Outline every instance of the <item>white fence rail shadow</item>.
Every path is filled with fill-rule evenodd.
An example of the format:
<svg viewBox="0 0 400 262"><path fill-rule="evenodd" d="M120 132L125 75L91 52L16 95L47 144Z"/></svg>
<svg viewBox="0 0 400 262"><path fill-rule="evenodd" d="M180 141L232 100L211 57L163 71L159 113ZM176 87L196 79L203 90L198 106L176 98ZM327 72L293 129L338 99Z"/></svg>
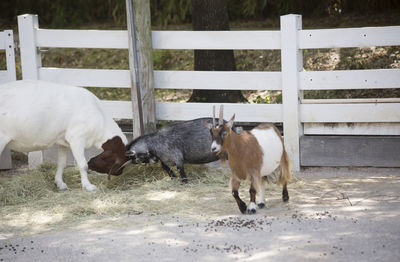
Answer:
<svg viewBox="0 0 400 262"><path fill-rule="evenodd" d="M5 30L0 32L0 51L4 50L6 63L6 70L0 70L0 84L16 80L16 75L15 58L14 47L13 30ZM9 169L12 167L11 156L10 150L4 149L3 153L0 150L0 169Z"/></svg>
<svg viewBox="0 0 400 262"><path fill-rule="evenodd" d="M355 70L343 71L303 71L302 50L305 49L400 45L400 26L338 29L302 30L301 15L287 15L281 17L281 31L152 31L153 49L281 49L282 72L217 72L183 71L154 71L155 88L166 89L215 89L258 90L282 90L283 104L225 104L225 113L227 117L235 112L237 121L252 122L282 122L284 127L285 146L293 162L294 170L300 170L299 139L304 134L364 134L367 129L369 134L378 135L384 130L383 134L400 135L400 101L396 100L383 104L381 100L369 101L352 101L348 100L326 101L307 101L302 99L302 91L307 90L391 88L400 88L400 69ZM128 48L128 40L127 31L86 30L56 30L39 28L37 15L23 15L18 17L21 51L22 71L24 79L39 79L81 86L130 88L129 70L53 68L42 67L38 47L64 48L111 48L124 49ZM156 119L161 120L186 120L210 115L212 103L173 103L161 102L156 104ZM132 118L131 101L102 101L103 106L116 118ZM352 123L352 131L346 131L345 123ZM339 123L335 126L327 128L323 123ZM41 156L36 154L39 161ZM30 156L35 158L35 153Z"/></svg>

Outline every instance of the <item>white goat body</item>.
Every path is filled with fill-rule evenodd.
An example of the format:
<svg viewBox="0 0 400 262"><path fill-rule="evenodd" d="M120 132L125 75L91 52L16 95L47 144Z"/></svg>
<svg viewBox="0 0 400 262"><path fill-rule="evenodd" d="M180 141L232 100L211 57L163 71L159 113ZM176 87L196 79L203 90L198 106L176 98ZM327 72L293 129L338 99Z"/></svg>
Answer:
<svg viewBox="0 0 400 262"><path fill-rule="evenodd" d="M261 176L268 176L278 168L281 162L281 157L283 153L284 146L279 135L272 126L266 128L262 128L256 127L249 131L252 135L256 138L262 152L263 159L261 168L260 170Z"/></svg>
<svg viewBox="0 0 400 262"><path fill-rule="evenodd" d="M81 174L82 187L89 191L96 190L96 187L89 182L87 176L87 164L84 154L84 150L93 146L100 149L106 141L116 136L120 137L125 145L127 143L127 139L113 119L102 110L98 98L87 90L79 87L58 84L36 80L21 80L0 85L0 154L6 146L13 151L28 152L45 149L53 145L58 145L58 166L55 181L60 190L68 189L62 179L62 172L66 165L67 148L71 149Z"/></svg>

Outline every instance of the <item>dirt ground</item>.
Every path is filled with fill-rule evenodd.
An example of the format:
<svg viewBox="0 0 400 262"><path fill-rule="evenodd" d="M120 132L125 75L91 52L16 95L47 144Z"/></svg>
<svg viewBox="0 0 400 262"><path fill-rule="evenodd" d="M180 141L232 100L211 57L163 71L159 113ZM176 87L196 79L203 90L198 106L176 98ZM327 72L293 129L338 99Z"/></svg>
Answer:
<svg viewBox="0 0 400 262"><path fill-rule="evenodd" d="M225 214L206 212L202 209L197 213L167 214L149 211L134 212L118 217L112 216L99 219L89 219L78 224L50 231L24 234L20 232L14 234L0 232L0 261L217 261L392 261L400 261L400 169L382 168L308 168L296 175L296 180L289 185L290 203L282 203L279 193L270 198L267 192L266 208L258 210L256 215L241 215L232 197L230 204L233 208ZM211 198L209 204L218 206L218 199ZM266 191L270 190L267 184Z"/></svg>

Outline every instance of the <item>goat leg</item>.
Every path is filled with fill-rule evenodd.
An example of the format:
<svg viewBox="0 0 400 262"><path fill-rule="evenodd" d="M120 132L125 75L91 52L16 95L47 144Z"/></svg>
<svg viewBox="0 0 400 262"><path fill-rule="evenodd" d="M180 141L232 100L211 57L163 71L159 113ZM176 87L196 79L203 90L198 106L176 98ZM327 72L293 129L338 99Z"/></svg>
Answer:
<svg viewBox="0 0 400 262"><path fill-rule="evenodd" d="M176 178L176 176L172 170L165 164L162 162L161 161L162 168L167 172L171 179Z"/></svg>
<svg viewBox="0 0 400 262"><path fill-rule="evenodd" d="M70 145L71 150L80 172L81 176L81 183L83 188L90 192L96 191L97 189L96 185L91 184L88 178L87 172L88 166L84 153L84 144L85 142L81 140L75 139L76 140L68 141Z"/></svg>
<svg viewBox="0 0 400 262"><path fill-rule="evenodd" d="M287 188L287 184L286 182L283 186L282 196L283 202L288 202L289 200L289 196Z"/></svg>
<svg viewBox="0 0 400 262"><path fill-rule="evenodd" d="M247 211L248 214L252 214L256 213L256 206L255 201L256 191L253 186L253 184L252 183L250 190L249 189L250 197L250 203L248 208Z"/></svg>
<svg viewBox="0 0 400 262"><path fill-rule="evenodd" d="M236 201L240 211L241 211L242 214L245 214L247 207L245 203L241 200L239 196L238 191L240 185L240 181L234 177L232 177L231 180L232 194Z"/></svg>
<svg viewBox="0 0 400 262"><path fill-rule="evenodd" d="M261 180L258 187L257 194L258 192L258 197L257 204L258 208L264 208L265 206L264 200L265 198L265 194L264 190L265 192L264 184L262 180L263 179L259 179Z"/></svg>
<svg viewBox="0 0 400 262"><path fill-rule="evenodd" d="M188 180L186 175L184 171L184 167L183 164L181 165L177 165L178 170L179 170L182 181L182 183L188 183Z"/></svg>
<svg viewBox="0 0 400 262"><path fill-rule="evenodd" d="M55 183L57 187L60 191L67 190L68 188L66 184L64 183L63 178L63 171L66 166L67 162L67 158L68 148L65 147L61 145L59 145L58 148L58 154L57 169L55 179Z"/></svg>
<svg viewBox="0 0 400 262"><path fill-rule="evenodd" d="M232 190L232 194L236 201L240 211L241 211L242 214L245 214L247 209L247 206L246 205L240 198L237 190Z"/></svg>

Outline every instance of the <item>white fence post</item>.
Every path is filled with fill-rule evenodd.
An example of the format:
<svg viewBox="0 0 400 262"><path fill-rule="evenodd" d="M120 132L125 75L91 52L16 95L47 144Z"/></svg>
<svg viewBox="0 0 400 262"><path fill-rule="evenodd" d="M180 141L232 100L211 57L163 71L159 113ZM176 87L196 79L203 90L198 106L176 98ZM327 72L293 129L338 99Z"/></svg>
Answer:
<svg viewBox="0 0 400 262"><path fill-rule="evenodd" d="M36 31L39 27L38 22L38 16L25 14L18 16L18 27L19 33L20 51L21 57L22 79L39 79L39 69L41 66L41 59L39 51L36 44ZM28 163L29 169L32 169L39 165L43 162L43 151L36 151L28 153Z"/></svg>
<svg viewBox="0 0 400 262"><path fill-rule="evenodd" d="M14 81L16 80L16 76L15 59L13 31L11 30L4 30L5 39L4 40L6 57L7 75L7 81ZM0 152L0 169L11 169L12 167L11 153L9 149L4 149L3 152Z"/></svg>
<svg viewBox="0 0 400 262"><path fill-rule="evenodd" d="M6 35L5 41L6 47L6 60L8 76L9 81L15 81L16 79L16 71L15 58L14 45L13 30L5 30L4 32Z"/></svg>
<svg viewBox="0 0 400 262"><path fill-rule="evenodd" d="M5 169L3 170L10 169L12 168L12 166L11 151L9 149L5 148L1 154L0 157L0 170Z"/></svg>
<svg viewBox="0 0 400 262"><path fill-rule="evenodd" d="M299 114L299 102L301 94L299 90L300 76L303 66L302 52L299 48L299 35L298 31L302 29L302 23L301 16L291 14L289 15L281 16L280 22L281 24L281 60L282 82L283 123L285 144L285 147L292 161L293 170L298 171L300 170L300 156L299 139L303 132Z"/></svg>
<svg viewBox="0 0 400 262"><path fill-rule="evenodd" d="M39 79L39 69L41 66L41 59L39 51L36 44L36 31L39 27L38 22L38 16L25 14L18 16L18 23L19 37L21 58L22 78L25 79Z"/></svg>

